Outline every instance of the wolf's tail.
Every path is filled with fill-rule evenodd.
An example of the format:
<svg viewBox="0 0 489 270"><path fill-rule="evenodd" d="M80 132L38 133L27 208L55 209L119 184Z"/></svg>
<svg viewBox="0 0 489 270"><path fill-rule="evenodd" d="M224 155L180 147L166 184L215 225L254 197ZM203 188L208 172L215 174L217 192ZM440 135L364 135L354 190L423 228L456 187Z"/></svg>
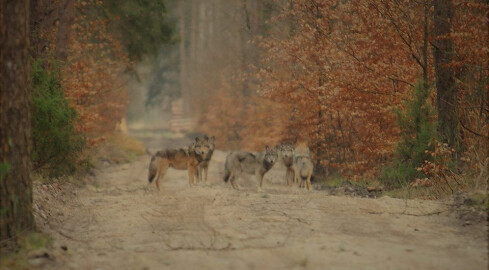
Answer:
<svg viewBox="0 0 489 270"><path fill-rule="evenodd" d="M149 183L152 183L157 173L156 155L152 157L149 166L148 179Z"/></svg>
<svg viewBox="0 0 489 270"><path fill-rule="evenodd" d="M228 182L231 174L231 171L227 168L225 168L224 178L224 182Z"/></svg>

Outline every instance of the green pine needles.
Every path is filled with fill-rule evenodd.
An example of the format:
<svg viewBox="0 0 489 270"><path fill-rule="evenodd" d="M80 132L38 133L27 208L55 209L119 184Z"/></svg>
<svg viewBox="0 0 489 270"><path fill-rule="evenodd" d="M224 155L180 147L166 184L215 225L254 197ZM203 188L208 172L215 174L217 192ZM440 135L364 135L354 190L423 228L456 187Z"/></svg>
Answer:
<svg viewBox="0 0 489 270"><path fill-rule="evenodd" d="M429 101L429 96L431 91L431 87L426 87L423 82L419 82L413 89L413 98L405 103L402 109L396 109L394 113L396 114L398 124L401 129L401 139L397 146L392 164L384 170L380 180L389 188L396 188L401 187L414 180L415 178L424 177L423 173L416 169L421 166L425 160L431 160L432 158L426 150L433 150L433 146L432 141L437 137L436 132L436 128L435 113Z"/></svg>
<svg viewBox="0 0 489 270"><path fill-rule="evenodd" d="M53 177L73 174L76 170L76 163L79 155L85 144L84 136L76 132L74 127L78 117L75 109L71 107L65 97L61 83L61 78L60 71L54 67L49 72L44 68L41 61L36 61L32 63L31 72L32 98L33 103L32 110L32 133L33 149L32 158L34 171Z"/></svg>

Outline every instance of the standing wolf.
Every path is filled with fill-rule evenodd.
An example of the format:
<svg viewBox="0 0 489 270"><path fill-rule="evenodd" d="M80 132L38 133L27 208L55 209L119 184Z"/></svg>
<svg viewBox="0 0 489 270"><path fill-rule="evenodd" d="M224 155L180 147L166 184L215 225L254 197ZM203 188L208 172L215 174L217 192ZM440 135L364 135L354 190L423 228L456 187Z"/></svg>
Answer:
<svg viewBox="0 0 489 270"><path fill-rule="evenodd" d="M184 170L188 169L189 179L189 185L192 187L194 183L194 176L199 165L206 157L210 149L207 139L199 139L198 136L190 146L178 149L169 149L157 152L152 158L149 167L148 180L150 184L154 179L158 190L160 190L159 183L159 179L164 176L169 167L180 170Z"/></svg>
<svg viewBox="0 0 489 270"><path fill-rule="evenodd" d="M215 145L214 140L215 142L215 138L213 135L210 139L206 136L204 136L204 141L207 141L209 146L209 150L203 161L199 164L197 171L197 176L200 182L204 181L203 180L203 173L205 173L205 180L204 180L207 184L208 169L211 158L215 149Z"/></svg>
<svg viewBox="0 0 489 270"><path fill-rule="evenodd" d="M259 182L258 190L260 193L262 189L263 175L267 172L273 167L276 162L278 155L275 149L270 149L267 145L265 151L260 152L256 154L251 153L242 151L235 151L230 153L226 158L225 164L225 168L224 181L226 182L231 181L232 187L238 190L240 188L235 181L239 177L242 172L249 174L254 174Z"/></svg>
<svg viewBox="0 0 489 270"><path fill-rule="evenodd" d="M305 143L299 143L294 150L293 166L294 174L294 185L299 181L299 187L300 189L303 185L306 181L308 191L310 190L311 182L310 182L313 171L313 163L310 154L309 149Z"/></svg>
<svg viewBox="0 0 489 270"><path fill-rule="evenodd" d="M290 144L286 143L283 143L278 146L278 148L280 151L282 159L286 168L286 181L287 185L293 184L294 178L293 160L294 154L294 146Z"/></svg>

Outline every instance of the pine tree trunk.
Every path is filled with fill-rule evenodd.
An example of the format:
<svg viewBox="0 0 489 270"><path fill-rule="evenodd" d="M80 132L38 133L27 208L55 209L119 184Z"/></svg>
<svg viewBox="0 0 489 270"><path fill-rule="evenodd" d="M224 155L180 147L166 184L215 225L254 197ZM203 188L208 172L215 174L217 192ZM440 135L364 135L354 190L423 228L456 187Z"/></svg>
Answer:
<svg viewBox="0 0 489 270"><path fill-rule="evenodd" d="M0 114L0 241L13 239L22 232L33 228L32 201L32 187L29 174L31 169L30 156L30 146L31 142L30 135L31 122L30 111L29 58L29 0L17 0L15 1L2 1L0 7Z"/></svg>
<svg viewBox="0 0 489 270"><path fill-rule="evenodd" d="M242 29L240 33L240 40L242 63L242 72L246 72L249 64L249 46L248 42L250 39L250 34L252 30L251 25L249 12L247 4L247 0L241 0L241 5L243 9L242 13L243 19L243 25ZM242 82L242 92L245 97L250 95L249 83L246 77Z"/></svg>
<svg viewBox="0 0 489 270"><path fill-rule="evenodd" d="M50 37L47 33L54 30L55 26L55 21L59 19L56 12L59 8L59 4L56 3L56 0L39 0L35 1L30 1L30 39L31 53L32 57L36 59L41 58L47 58L50 49L49 43L51 42Z"/></svg>
<svg viewBox="0 0 489 270"><path fill-rule="evenodd" d="M449 36L451 30L451 26L454 13L452 0L434 0L434 35L435 39L434 46L434 60L436 75L437 99L438 121L438 133L443 142L448 143L450 147L460 151L460 140L459 119L457 101L457 87L454 78L454 71L452 67L448 66L453 60L453 42Z"/></svg>
<svg viewBox="0 0 489 270"><path fill-rule="evenodd" d="M187 37L187 31L185 3L183 2L179 2L179 27L180 39L179 50L180 74L179 72L180 78L180 89L182 94L182 98L184 110L184 114L187 116L189 113L189 96L187 84L188 77L187 68L187 51L186 47Z"/></svg>
<svg viewBox="0 0 489 270"><path fill-rule="evenodd" d="M56 49L56 58L62 61L66 61L69 47L70 43L71 29L73 23L75 7L74 6L74 0L64 0L59 12L59 26L57 34Z"/></svg>

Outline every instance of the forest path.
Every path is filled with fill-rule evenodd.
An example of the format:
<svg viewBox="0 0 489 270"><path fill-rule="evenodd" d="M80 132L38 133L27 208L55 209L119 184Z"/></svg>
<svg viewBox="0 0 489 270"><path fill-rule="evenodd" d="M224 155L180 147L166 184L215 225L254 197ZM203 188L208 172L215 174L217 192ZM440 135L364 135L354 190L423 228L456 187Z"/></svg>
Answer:
<svg viewBox="0 0 489 270"><path fill-rule="evenodd" d="M264 193L257 193L255 179L246 177L239 180L242 190L233 190L229 183L222 182L222 168L226 153L217 150L210 167L209 184L189 188L186 171L170 170L161 183L162 189L159 193L153 183L146 191L149 156L141 157L134 163L107 167L97 174L96 183L73 191L72 199L51 206L58 216L40 227L53 236L55 247L67 246L68 251L59 251L54 264L61 269L417 269L487 269L487 229L483 223L464 227L447 210L447 206L439 201L403 200L386 197L375 199L327 195L322 191L307 191L283 185L284 170L279 165L265 176Z"/></svg>

